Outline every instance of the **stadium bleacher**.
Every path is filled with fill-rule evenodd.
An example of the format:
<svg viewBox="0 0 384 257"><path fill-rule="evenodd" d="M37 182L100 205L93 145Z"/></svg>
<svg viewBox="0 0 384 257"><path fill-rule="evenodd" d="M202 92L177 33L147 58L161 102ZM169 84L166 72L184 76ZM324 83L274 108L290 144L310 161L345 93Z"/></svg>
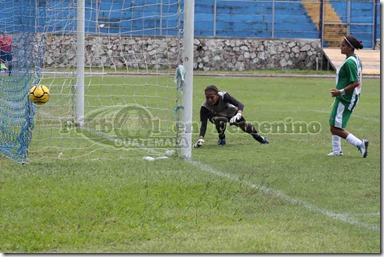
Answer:
<svg viewBox="0 0 384 257"><path fill-rule="evenodd" d="M360 40L362 40L365 48L372 48L374 43L373 41L374 25L374 3L365 1L358 2L354 1L349 2L347 1L338 1L334 0L330 2L336 12L339 16L342 21L346 24L350 24L349 30L349 34L353 35ZM380 39L380 32L379 34L380 26L380 15L377 15L377 21L378 23L376 27L377 31L377 38ZM350 16L349 13L349 7L352 10L357 10L354 12L352 11ZM378 5L377 11L380 12L380 2Z"/></svg>
<svg viewBox="0 0 384 257"><path fill-rule="evenodd" d="M256 1L246 0L219 0L213 1L195 0L195 36L217 37L281 38L305 38L314 39L319 37L318 24L314 24L303 5L302 1L260 0ZM159 4L159 0L146 0L143 6L140 1L114 0L97 5L95 1L86 0L86 33L112 33L133 34L137 33L151 35L177 35L179 32L177 28L177 17L165 15ZM345 1L331 0L329 1L344 24L349 24L349 33L364 41L365 48L373 47L375 37L380 40L380 3L377 1L377 13L375 22L374 9L375 3L371 1ZM37 21L36 25L49 23L49 16L55 16L55 23L44 27L52 32L65 30L72 31L76 23L76 11L73 6L69 8L71 1L54 0L50 1L41 0L36 7L40 17ZM164 7L169 10L176 10L180 6L169 0L169 6ZM11 33L24 27L15 25L11 28L7 28L7 32ZM25 7L29 1L23 0L14 0ZM167 24L166 31L161 29L159 24ZM13 13L1 19L7 19L17 15ZM0 0L0 8L7 9ZM182 8L185 0L180 3ZM352 8L349 12L348 6Z"/></svg>
<svg viewBox="0 0 384 257"><path fill-rule="evenodd" d="M231 37L259 37L264 38L268 37L287 38L318 38L318 33L316 27L311 20L300 2L244 1L217 1L216 36ZM198 12L199 5L196 6Z"/></svg>

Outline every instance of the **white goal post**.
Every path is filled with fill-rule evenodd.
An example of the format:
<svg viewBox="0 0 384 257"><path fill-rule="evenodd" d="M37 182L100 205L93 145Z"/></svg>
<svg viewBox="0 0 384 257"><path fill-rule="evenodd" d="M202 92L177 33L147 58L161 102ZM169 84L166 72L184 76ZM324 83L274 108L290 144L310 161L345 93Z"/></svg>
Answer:
<svg viewBox="0 0 384 257"><path fill-rule="evenodd" d="M84 90L84 77L85 71L84 73L85 51L85 0L78 0L77 3L77 75L76 98L76 119L78 126L83 127L84 125L84 97L85 99Z"/></svg>
<svg viewBox="0 0 384 257"><path fill-rule="evenodd" d="M194 57L193 53L194 31L194 0L185 0L184 17L184 42L183 63L186 71L185 86L184 85L183 103L184 107L183 112L183 118L184 130L182 135L186 140L186 146L181 149L181 156L187 158L192 158L192 110L193 102L192 104L193 88L193 65Z"/></svg>
<svg viewBox="0 0 384 257"><path fill-rule="evenodd" d="M23 25L5 32L14 36L15 56L22 55L26 50L23 44L28 37L35 37L36 69L34 83L42 83L50 89L51 98L46 104L34 107L34 121L29 151L30 161L66 159L123 159L137 154L127 154L126 150L163 155L166 150L175 149L176 155L186 158L192 158L192 104L193 80L194 0L57 0L36 2L32 0L24 0L32 5L35 33L29 35L22 30ZM175 70L182 64L186 70L183 92L179 91L175 81ZM15 11L9 22L22 21L21 2L13 3ZM22 63L15 62L13 78L23 73Z"/></svg>

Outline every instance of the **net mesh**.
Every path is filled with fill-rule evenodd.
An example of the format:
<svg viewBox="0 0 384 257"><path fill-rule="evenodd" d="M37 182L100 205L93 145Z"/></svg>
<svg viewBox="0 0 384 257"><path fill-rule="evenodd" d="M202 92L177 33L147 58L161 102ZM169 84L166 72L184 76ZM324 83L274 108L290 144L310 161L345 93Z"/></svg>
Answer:
<svg viewBox="0 0 384 257"><path fill-rule="evenodd" d="M126 158L126 150L150 149L161 152L166 149L174 148L177 141L177 128L174 121L180 116L176 114L178 99L180 95L174 82L175 70L181 58L182 8L180 0L147 0L133 1L115 0L111 1L99 0L85 1L84 89L85 93L84 104L84 125L80 127L76 113L78 78L78 69L77 15L78 10L77 1L57 0L53 1L29 1L33 7L29 19L33 25L30 35L23 32L24 38L34 41L29 49L24 47L23 53L34 53L33 76L30 71L30 79L24 82L24 91L19 95L25 105L20 107L24 113L28 111L26 95L31 84L40 83L48 86L51 96L49 102L40 106L30 104L34 110L34 123L33 136L29 149L31 160L79 159ZM14 9L27 9L22 7L24 1L13 3ZM15 12L12 16L15 21L23 15ZM14 84L2 88L15 89ZM12 32L6 26L5 31ZM28 120L33 118L29 113Z"/></svg>
<svg viewBox="0 0 384 257"><path fill-rule="evenodd" d="M24 2L3 0L0 3L0 28L4 35L0 35L0 62L2 66L0 73L0 152L6 157L21 163L28 163L28 147L30 143L33 126L34 106L28 99L28 92L31 84L39 82L34 68L38 61L34 54L37 49L34 36L36 11L34 3L31 1ZM12 40L11 48L8 47Z"/></svg>

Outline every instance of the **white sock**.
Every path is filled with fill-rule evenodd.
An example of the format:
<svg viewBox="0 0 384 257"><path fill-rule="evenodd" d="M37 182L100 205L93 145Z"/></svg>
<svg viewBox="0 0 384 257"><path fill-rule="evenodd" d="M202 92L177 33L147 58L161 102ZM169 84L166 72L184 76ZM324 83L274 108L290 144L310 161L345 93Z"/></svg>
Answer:
<svg viewBox="0 0 384 257"><path fill-rule="evenodd" d="M336 135L332 135L332 148L333 152L338 153L342 152L341 151L341 139L340 137Z"/></svg>
<svg viewBox="0 0 384 257"><path fill-rule="evenodd" d="M357 147L361 145L362 145L362 141L356 137L352 134L351 133L346 137L346 141L351 144Z"/></svg>

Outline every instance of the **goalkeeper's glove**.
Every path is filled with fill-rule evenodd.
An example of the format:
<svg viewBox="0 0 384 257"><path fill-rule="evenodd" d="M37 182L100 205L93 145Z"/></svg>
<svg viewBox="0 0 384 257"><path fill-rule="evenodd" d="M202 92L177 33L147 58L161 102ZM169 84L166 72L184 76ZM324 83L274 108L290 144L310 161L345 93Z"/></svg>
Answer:
<svg viewBox="0 0 384 257"><path fill-rule="evenodd" d="M195 149L196 148L201 147L203 145L204 141L204 139L198 139L198 141L193 145Z"/></svg>
<svg viewBox="0 0 384 257"><path fill-rule="evenodd" d="M241 112L238 112L237 114L233 116L230 120L230 124L238 123L236 122L240 120L242 116Z"/></svg>

